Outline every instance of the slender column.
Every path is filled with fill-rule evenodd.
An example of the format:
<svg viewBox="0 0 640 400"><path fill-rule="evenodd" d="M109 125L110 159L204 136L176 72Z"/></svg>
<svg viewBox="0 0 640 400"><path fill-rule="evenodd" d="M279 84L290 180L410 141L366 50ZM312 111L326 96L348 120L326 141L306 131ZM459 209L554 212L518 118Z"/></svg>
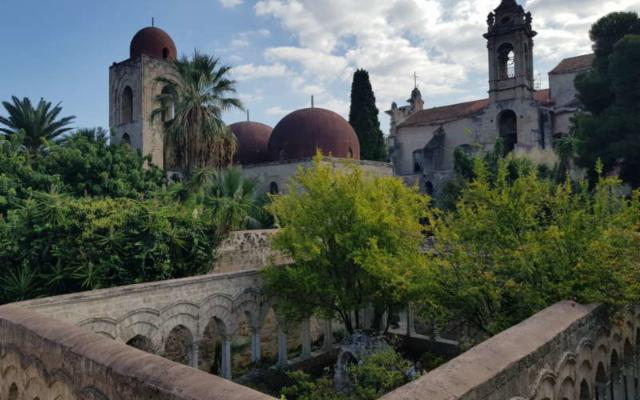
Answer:
<svg viewBox="0 0 640 400"><path fill-rule="evenodd" d="M410 337L415 333L414 316L413 310L411 306L412 305L408 305L406 310L407 326L407 330L406 334L409 338Z"/></svg>
<svg viewBox="0 0 640 400"><path fill-rule="evenodd" d="M332 324L331 320L325 320L323 326L324 336L323 347L326 351L327 350L333 347L334 341L333 333Z"/></svg>
<svg viewBox="0 0 640 400"><path fill-rule="evenodd" d="M287 343L287 335L282 328L278 327L278 360L277 365L282 368L288 364Z"/></svg>
<svg viewBox="0 0 640 400"><path fill-rule="evenodd" d="M302 322L301 337L302 344L301 359L307 359L311 357L311 340L310 323L310 319L306 319Z"/></svg>
<svg viewBox="0 0 640 400"><path fill-rule="evenodd" d="M231 356L231 337L227 336L222 336L221 355L221 376L226 379L232 379Z"/></svg>
<svg viewBox="0 0 640 400"><path fill-rule="evenodd" d="M259 328L255 328L251 330L251 360L254 364L261 360L261 339L260 332Z"/></svg>
<svg viewBox="0 0 640 400"><path fill-rule="evenodd" d="M195 368L199 368L199 351L200 341L195 339L191 345L189 360L189 363L191 367Z"/></svg>

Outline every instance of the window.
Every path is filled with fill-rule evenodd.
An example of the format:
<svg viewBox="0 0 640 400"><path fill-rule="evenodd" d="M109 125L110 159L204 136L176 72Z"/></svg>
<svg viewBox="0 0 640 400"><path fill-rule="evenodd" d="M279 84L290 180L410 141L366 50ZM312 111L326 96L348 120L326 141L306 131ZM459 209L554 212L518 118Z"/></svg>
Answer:
<svg viewBox="0 0 640 400"><path fill-rule="evenodd" d="M428 181L425 184L424 189L424 193L430 196L432 196L434 192L434 187L432 182Z"/></svg>
<svg viewBox="0 0 640 400"><path fill-rule="evenodd" d="M353 158L353 151L351 147L349 147L348 152L348 158Z"/></svg>
<svg viewBox="0 0 640 400"><path fill-rule="evenodd" d="M515 54L513 50L513 46L509 43L506 43L501 45L498 49L498 53L499 79L510 79L515 77L516 70L515 69Z"/></svg>
<svg viewBox="0 0 640 400"><path fill-rule="evenodd" d="M162 54L162 58L166 60L167 59L169 58L169 49L165 47L164 49L163 47Z"/></svg>
<svg viewBox="0 0 640 400"><path fill-rule="evenodd" d="M125 144L125 145L129 146L131 145L131 141L130 136L128 133L124 133L121 139L121 143Z"/></svg>
<svg viewBox="0 0 640 400"><path fill-rule="evenodd" d="M413 152L413 172L416 173L420 173L422 169L421 162L421 154L422 150L417 150Z"/></svg>
<svg viewBox="0 0 640 400"><path fill-rule="evenodd" d="M160 93L163 95L162 100L163 104L162 105L162 113L161 117L163 122L169 122L175 118L175 102L172 100L176 97L173 96L174 92L169 86L165 86Z"/></svg>
<svg viewBox="0 0 640 400"><path fill-rule="evenodd" d="M133 96L132 89L127 85L123 91L121 103L122 108L121 113L121 123L125 124L133 122Z"/></svg>
<svg viewBox="0 0 640 400"><path fill-rule="evenodd" d="M498 118L499 124L499 133L503 143L505 155L514 150L517 143L518 136L517 135L517 117L514 111L510 110L506 110L501 113Z"/></svg>

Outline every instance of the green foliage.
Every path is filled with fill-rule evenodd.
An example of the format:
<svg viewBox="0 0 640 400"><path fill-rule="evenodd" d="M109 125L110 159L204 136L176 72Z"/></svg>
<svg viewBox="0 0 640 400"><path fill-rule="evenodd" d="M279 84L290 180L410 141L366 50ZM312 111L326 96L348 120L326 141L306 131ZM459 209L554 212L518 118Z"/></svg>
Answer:
<svg viewBox="0 0 640 400"><path fill-rule="evenodd" d="M144 200L121 198L112 199L76 198L61 194L36 192L21 208L10 211L5 221L0 222L0 264L4 270L0 302L7 302L44 295L48 295L186 276L207 271L219 237L216 233L218 226L210 210L152 199Z"/></svg>
<svg viewBox="0 0 640 400"><path fill-rule="evenodd" d="M609 14L594 24L591 30L591 38L594 43L596 57L593 70L578 77L575 83L579 99L585 107L585 113L577 115L573 122L572 133L578 142L576 164L589 170L592 183L597 179L597 173L592 169L598 159L602 160L606 173L617 172L624 181L635 187L640 186L640 98L640 20L635 12Z"/></svg>
<svg viewBox="0 0 640 400"><path fill-rule="evenodd" d="M230 165L236 149L236 141L234 136L222 120L222 113L232 108L243 109L241 100L226 96L236 94L235 82L228 77L231 67L220 64L220 60L196 51L191 59L185 56L173 62L174 77L158 77L157 82L164 86L162 93L155 98L159 106L152 113L153 118L161 117L164 123L165 145L169 150L166 155L169 160L188 177L196 169L206 167L222 167Z"/></svg>
<svg viewBox="0 0 640 400"><path fill-rule="evenodd" d="M62 109L60 103L52 107L52 103L41 99L35 108L28 98L20 99L12 95L12 102L1 102L7 113L7 117L0 116L0 125L4 125L4 128L0 128L0 132L7 136L11 136L22 133L22 143L30 152L35 152L45 145L49 142L59 138L63 134L71 129L69 126L75 118L74 115L57 119Z"/></svg>
<svg viewBox="0 0 640 400"><path fill-rule="evenodd" d="M315 158L313 167L299 170L291 180L287 195L273 196L269 209L282 225L273 242L274 247L292 256L295 264L284 268L276 267L264 271L266 290L278 298L279 311L292 319L312 314L341 319L350 333L359 326L359 319L352 320L352 312L372 303L378 316L391 307L408 303L414 294L414 282L423 272L423 258L419 250L423 240L421 220L427 213L428 198L419 194L416 188L409 188L400 180L392 177L376 176L364 173L357 164L347 162L337 165L325 161L319 155Z"/></svg>
<svg viewBox="0 0 640 400"><path fill-rule="evenodd" d="M351 105L349 117L349 121L356 132L360 143L360 158L365 160L386 161L388 157L378 117L379 112L375 103L375 97L371 85L368 72L363 69L359 69L354 72L351 94Z"/></svg>
<svg viewBox="0 0 640 400"><path fill-rule="evenodd" d="M372 354L364 358L360 363L349 366L347 372L349 380L352 384L351 389L342 393L337 393L334 388L333 380L326 375L316 380L309 375L301 371L295 371L287 374L292 383L281 390L281 395L288 400L373 400L409 382L406 374L410 369L412 365L399 354L393 350L387 350Z"/></svg>
<svg viewBox="0 0 640 400"><path fill-rule="evenodd" d="M638 231L640 219L640 204L638 192L630 199L624 198L619 187L620 182L611 178L601 179L592 194L585 182L573 185L569 182L559 185L542 178L533 170L510 179L506 161L498 161L497 175L493 178L486 162L476 158L474 168L475 179L464 188L453 212L444 212L432 222L436 245L429 255L429 273L424 275L424 312L444 318L461 317L490 335L509 327L557 301L572 298L582 303L599 302L614 305L633 303L638 300L640 247Z"/></svg>

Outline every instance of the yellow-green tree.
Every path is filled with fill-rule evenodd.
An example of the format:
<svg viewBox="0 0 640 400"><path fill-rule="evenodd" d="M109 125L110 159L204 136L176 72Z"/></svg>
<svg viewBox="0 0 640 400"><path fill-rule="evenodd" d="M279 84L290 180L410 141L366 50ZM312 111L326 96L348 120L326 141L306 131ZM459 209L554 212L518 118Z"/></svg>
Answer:
<svg viewBox="0 0 640 400"><path fill-rule="evenodd" d="M477 158L475 164L475 179L464 188L453 212L443 213L434 223L435 246L429 255L429 273L424 276L425 289L422 298L427 312L440 311L441 318L461 317L489 335L509 327L557 301L571 299L584 303L597 302L616 306L637 301L640 278L640 237L638 233L640 218L640 204L637 192L631 198L623 196L618 179L602 178L592 192L585 182L574 184L568 182L561 185L539 178L535 171L523 173L514 180L507 179L508 173L505 161L499 161L496 179L490 179L486 164Z"/></svg>
<svg viewBox="0 0 640 400"><path fill-rule="evenodd" d="M365 173L357 164L346 162L339 164L323 160L318 154L311 168L298 170L290 182L287 194L273 197L270 209L282 226L273 241L274 247L292 256L294 264L287 267L272 267L265 271L266 289L278 298L279 311L294 318L312 314L316 314L341 320L349 332L362 326L356 311L373 305L377 323L384 312L410 301L415 294L415 283L424 270L424 261L420 248L423 241L423 227L420 222L428 211L428 198L420 194L417 189L408 187L399 179Z"/></svg>

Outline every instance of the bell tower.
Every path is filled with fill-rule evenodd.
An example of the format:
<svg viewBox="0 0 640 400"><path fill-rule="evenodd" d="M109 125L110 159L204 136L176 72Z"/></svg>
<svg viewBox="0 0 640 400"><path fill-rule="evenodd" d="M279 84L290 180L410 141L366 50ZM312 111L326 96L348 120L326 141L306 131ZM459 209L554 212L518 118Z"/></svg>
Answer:
<svg viewBox="0 0 640 400"><path fill-rule="evenodd" d="M491 100L498 101L519 98L533 98L534 85L533 62L533 39L537 33L532 30L532 17L530 12L525 12L522 6L518 5L516 0L503 0L497 9L489 14L487 19L488 31L483 35L487 40L487 44L489 60L489 93Z"/></svg>

